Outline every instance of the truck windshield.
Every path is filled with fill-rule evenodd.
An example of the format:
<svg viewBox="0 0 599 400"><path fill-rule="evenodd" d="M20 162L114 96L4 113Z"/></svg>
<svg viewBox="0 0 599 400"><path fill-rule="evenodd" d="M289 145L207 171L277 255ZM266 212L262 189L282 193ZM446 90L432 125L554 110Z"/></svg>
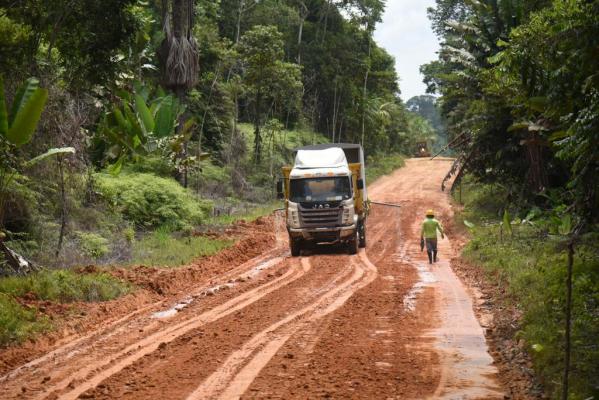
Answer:
<svg viewBox="0 0 599 400"><path fill-rule="evenodd" d="M290 200L293 202L302 202L339 201L351 198L351 193L350 178L346 176L344 177L310 178L304 179L292 179L290 182Z"/></svg>

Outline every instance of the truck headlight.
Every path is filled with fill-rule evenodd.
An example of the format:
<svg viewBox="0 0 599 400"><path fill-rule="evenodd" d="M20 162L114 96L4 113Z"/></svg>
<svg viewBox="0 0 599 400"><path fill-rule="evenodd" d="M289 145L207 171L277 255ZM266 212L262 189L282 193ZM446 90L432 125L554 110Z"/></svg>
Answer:
<svg viewBox="0 0 599 400"><path fill-rule="evenodd" d="M349 225L353 224L354 220L354 208L352 207L345 207L343 208L342 219L342 225Z"/></svg>
<svg viewBox="0 0 599 400"><path fill-rule="evenodd" d="M287 222L289 227L294 228L300 228L299 213L297 206L295 205L290 204L288 208L288 215Z"/></svg>

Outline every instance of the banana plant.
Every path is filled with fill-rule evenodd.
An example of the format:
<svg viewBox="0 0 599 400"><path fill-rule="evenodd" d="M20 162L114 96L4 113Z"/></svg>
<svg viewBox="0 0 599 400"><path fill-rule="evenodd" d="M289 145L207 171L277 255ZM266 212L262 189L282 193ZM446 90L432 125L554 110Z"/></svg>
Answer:
<svg viewBox="0 0 599 400"><path fill-rule="evenodd" d="M117 176L128 157L137 157L160 151L166 152L170 155L180 152L183 145L190 139L195 123L193 118L187 120L177 133L178 120L185 111L185 107L173 96L160 93L158 97L148 103L148 92L137 86L135 94L123 91L118 94L122 99L120 104L115 104L110 112L105 114L99 126L98 132L110 145L107 154L109 159L116 160L108 168L108 172Z"/></svg>
<svg viewBox="0 0 599 400"><path fill-rule="evenodd" d="M10 147L18 148L31 141L36 130L48 97L48 90L39 87L39 81L35 78L30 78L17 90L9 114L4 91L3 79L0 75L0 141L4 142L6 152L10 153ZM18 171L6 162L0 162L0 228L2 224L2 218L7 188ZM70 147L53 148L44 153L24 162L22 167L29 167L51 156L67 153L75 153L74 148Z"/></svg>
<svg viewBox="0 0 599 400"><path fill-rule="evenodd" d="M6 101L2 76L0 76L0 146L4 153L0 163L0 230L3 226L3 219L9 186L16 176L19 166L25 168L30 167L51 156L68 153L74 153L75 149L71 147L53 148L44 153L25 161L20 164L16 162L10 163L7 159L15 154L13 150L30 142L36 130L48 97L48 90L39 87L39 80L30 77L17 91L8 113L9 108ZM29 273L33 268L32 264L6 246L0 237L0 247L10 265L16 273Z"/></svg>

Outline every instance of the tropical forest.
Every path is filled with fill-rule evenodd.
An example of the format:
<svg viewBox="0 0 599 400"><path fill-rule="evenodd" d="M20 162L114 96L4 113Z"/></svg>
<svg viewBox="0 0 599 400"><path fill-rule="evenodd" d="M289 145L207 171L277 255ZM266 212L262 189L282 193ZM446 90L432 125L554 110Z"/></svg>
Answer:
<svg viewBox="0 0 599 400"><path fill-rule="evenodd" d="M345 0L0 0L0 398L334 398L599 399L599 0L587 0ZM351 185L352 203L340 202L338 226L309 228L310 196L294 205L289 193L300 148L344 148L359 144L361 173ZM413 25L428 30L436 46L415 71L422 93L404 92L413 79L398 72L415 54L395 52L380 40L382 30ZM433 262L419 224L429 211L439 222L439 261ZM347 255L342 249L347 215L355 219L362 250ZM337 232L330 247L313 238L324 230ZM298 234L311 243L296 257L293 244ZM419 45L421 36L405 34L390 39ZM406 9L418 10L424 21L411 21ZM455 316L454 303L467 310Z"/></svg>

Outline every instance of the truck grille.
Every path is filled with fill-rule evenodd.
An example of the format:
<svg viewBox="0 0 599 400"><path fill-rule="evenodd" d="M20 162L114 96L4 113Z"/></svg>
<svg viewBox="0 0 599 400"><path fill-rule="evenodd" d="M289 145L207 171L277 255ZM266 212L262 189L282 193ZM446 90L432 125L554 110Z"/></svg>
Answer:
<svg viewBox="0 0 599 400"><path fill-rule="evenodd" d="M335 227L341 224L341 208L319 208L307 209L302 207L300 210L300 216L302 221L302 225L309 227Z"/></svg>

